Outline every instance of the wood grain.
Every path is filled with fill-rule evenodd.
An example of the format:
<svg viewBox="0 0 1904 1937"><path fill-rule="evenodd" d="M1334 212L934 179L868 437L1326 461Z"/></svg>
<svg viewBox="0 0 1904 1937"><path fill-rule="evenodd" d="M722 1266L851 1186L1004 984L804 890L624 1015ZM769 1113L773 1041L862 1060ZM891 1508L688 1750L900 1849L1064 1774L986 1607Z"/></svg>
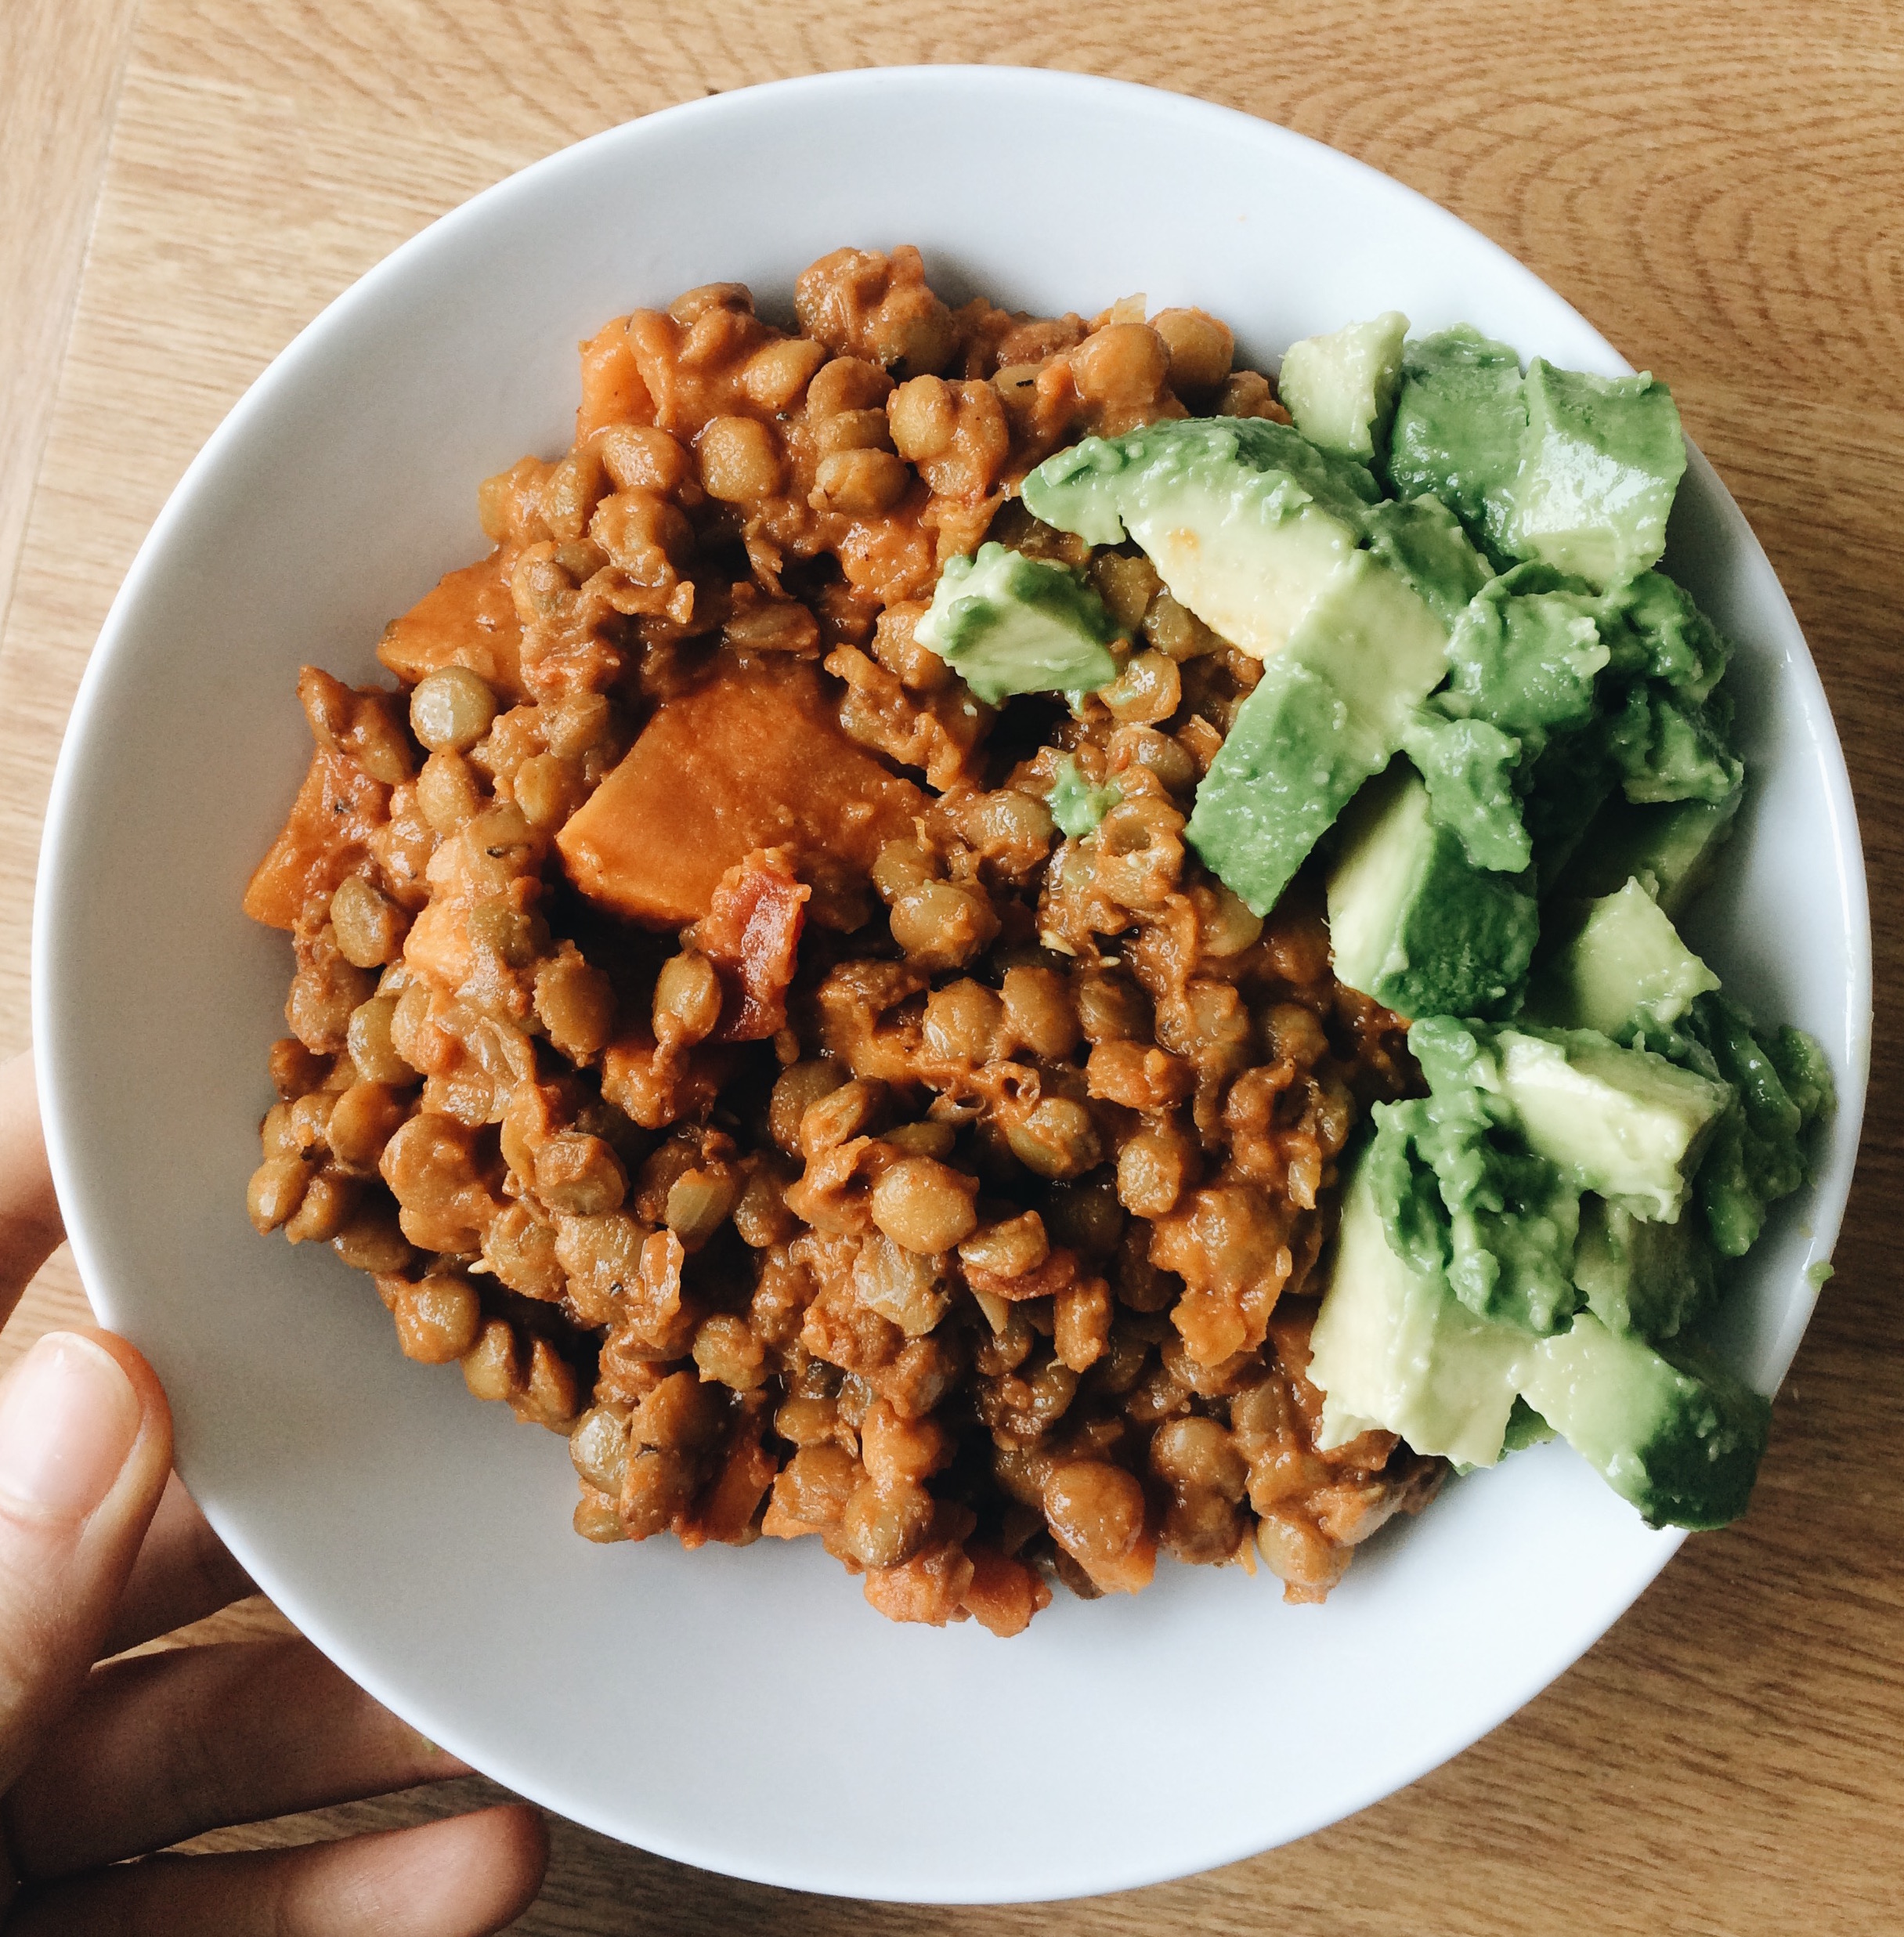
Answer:
<svg viewBox="0 0 1904 1937"><path fill-rule="evenodd" d="M0 616L9 605L13 573L101 179L118 78L129 36L134 0L13 0L0 13L0 177L8 191L0 200Z"/></svg>
<svg viewBox="0 0 1904 1937"><path fill-rule="evenodd" d="M33 489L44 450L104 167L121 74L128 46L135 0L9 0L0 10L0 641L3 642ZM25 945L43 789L19 766L16 749L55 746L65 702L56 697L52 714L35 710L32 692L22 692L21 735L13 738L12 685L0 669L0 714L10 725L0 742L0 768L7 811L0 818L0 935L5 943L0 979L0 1056L26 1041ZM33 1289L16 1325L0 1339L0 1368L49 1324L83 1318L88 1308L63 1247Z"/></svg>
<svg viewBox="0 0 1904 1937"><path fill-rule="evenodd" d="M537 1932L1031 1933L1302 1932L1304 1936L1889 1934L1904 1926L1895 1834L1904 1793L1895 1747L1904 1725L1904 1510L1877 1468L1902 1426L1897 1269L1881 1209L1901 1191L1897 1003L1904 850L1904 714L1893 645L1904 573L1894 481L1904 468L1904 14L1890 5L1761 4L1334 0L1222 12L1185 0L1107 0L1086 14L1045 0L977 0L952 12L920 0L844 0L819 14L771 0L735 0L715 12L686 0L146 0L129 38L93 240L55 392L35 392L49 425L0 657L0 1043L23 1039L26 884L60 723L113 588L182 465L245 384L321 304L437 212L562 143L678 99L818 68L952 59L1064 66L1147 81L1238 107L1331 143L1418 187L1511 249L1676 391L1689 427L1741 501L1792 596L1836 709L1861 811L1873 890L1879 1019L1866 1149L1834 1280L1783 1394L1758 1502L1741 1527L1696 1540L1628 1617L1571 1673L1480 1745L1399 1796L1290 1848L1179 1884L1073 1906L954 1913L844 1904L729 1883L559 1827L549 1888L519 1928ZM479 1791L476 1783L215 1838L226 1847L419 1819ZM69 1278L38 1293L20 1324L30 1332L74 1296ZM0 475L0 534L20 505L12 472ZM73 31L42 0L31 37Z"/></svg>

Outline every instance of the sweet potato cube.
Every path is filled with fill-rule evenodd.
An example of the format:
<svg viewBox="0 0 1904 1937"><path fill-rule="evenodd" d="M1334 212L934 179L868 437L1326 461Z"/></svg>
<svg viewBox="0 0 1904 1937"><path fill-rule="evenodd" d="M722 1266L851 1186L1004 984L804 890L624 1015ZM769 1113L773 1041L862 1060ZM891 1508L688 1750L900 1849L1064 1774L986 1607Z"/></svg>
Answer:
<svg viewBox="0 0 1904 1937"><path fill-rule="evenodd" d="M531 697L522 682L520 666L522 629L504 569L504 553L500 547L485 560L449 573L405 615L389 623L378 647L378 657L386 667L413 685L428 673L452 664L463 666L483 678L507 704L525 704Z"/></svg>
<svg viewBox="0 0 1904 1937"><path fill-rule="evenodd" d="M892 773L841 731L811 667L799 662L782 668L732 673L662 703L623 762L556 837L569 876L580 889L629 919L674 928L707 916L723 875L755 850L783 846L865 876L884 842L907 837L927 803L918 787Z"/></svg>
<svg viewBox="0 0 1904 1937"><path fill-rule="evenodd" d="M286 822L247 884L242 905L249 917L276 928L291 931L308 897L331 891L367 853L370 837L386 818L390 788L369 777L342 752L320 748L316 752Z"/></svg>

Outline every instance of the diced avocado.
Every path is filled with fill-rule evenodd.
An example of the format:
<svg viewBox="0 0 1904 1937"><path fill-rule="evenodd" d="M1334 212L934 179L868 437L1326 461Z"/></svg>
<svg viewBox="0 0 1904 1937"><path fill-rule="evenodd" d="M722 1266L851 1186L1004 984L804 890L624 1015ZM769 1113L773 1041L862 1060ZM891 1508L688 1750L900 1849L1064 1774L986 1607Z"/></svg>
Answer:
<svg viewBox="0 0 1904 1937"><path fill-rule="evenodd" d="M1616 671L1641 674L1671 687L1694 703L1703 700L1722 678L1730 656L1730 646L1682 587L1660 572L1649 569L1608 594L1602 607L1602 634L1611 649Z"/></svg>
<svg viewBox="0 0 1904 1937"><path fill-rule="evenodd" d="M1535 1156L1497 1149L1483 1173L1481 1186L1452 1211L1448 1281L1457 1298L1473 1314L1543 1336L1565 1324L1581 1300L1572 1275L1577 1241L1581 1194L1555 1166ZM1444 1195L1451 1179L1441 1177Z"/></svg>
<svg viewBox="0 0 1904 1937"><path fill-rule="evenodd" d="M1362 732L1339 689L1327 675L1295 659L1276 660L1238 712L1224 743L1199 786L1185 837L1209 868L1259 915L1266 915L1306 857L1364 780L1385 762L1384 749Z"/></svg>
<svg viewBox="0 0 1904 1937"><path fill-rule="evenodd" d="M1346 1189L1330 1281L1312 1332L1310 1376L1325 1394L1321 1446L1339 1445L1375 1426L1399 1433L1418 1452L1444 1455L1465 1465L1491 1465L1498 1461L1516 1393L1521 1364L1536 1342L1524 1332L1477 1318L1455 1299L1440 1273L1414 1264L1393 1248L1375 1197L1366 1153Z"/></svg>
<svg viewBox="0 0 1904 1937"><path fill-rule="evenodd" d="M1350 324L1329 334L1303 339L1292 345L1284 356L1278 381L1278 394L1302 434L1324 450L1368 462L1385 443L1395 399L1408 319L1393 310L1369 322Z"/></svg>
<svg viewBox="0 0 1904 1937"><path fill-rule="evenodd" d="M1522 800L1522 816L1530 840L1539 892L1545 897L1583 845L1588 828L1618 789L1619 771L1607 750L1601 721L1591 719L1577 726L1553 730L1525 772L1526 792Z"/></svg>
<svg viewBox="0 0 1904 1937"><path fill-rule="evenodd" d="M1671 1223L1679 1216L1706 1143L1732 1099L1732 1090L1643 1050L1624 1049L1594 1032L1502 1030L1498 1033L1501 1091L1530 1148L1570 1172L1581 1187L1644 1216Z"/></svg>
<svg viewBox="0 0 1904 1937"><path fill-rule="evenodd" d="M1067 837L1079 840L1093 833L1109 810L1122 802L1122 790L1114 784L1094 788L1080 773L1075 761L1068 756L1059 761L1048 803L1053 822Z"/></svg>
<svg viewBox="0 0 1904 1937"><path fill-rule="evenodd" d="M1515 779L1523 754L1523 743L1483 719L1451 717L1432 699L1413 715L1403 738L1402 748L1427 784L1434 819L1457 834L1473 866L1508 873L1521 873L1531 860L1531 840L1526 827Z"/></svg>
<svg viewBox="0 0 1904 1937"><path fill-rule="evenodd" d="M1476 1315L1544 1335L1563 1327L1581 1302L1573 1271L1579 1217L1579 1188L1559 1165L1524 1147L1505 1089L1491 1032L1444 1016L1416 1021L1408 1039L1431 1090L1429 1097L1375 1108L1372 1159L1377 1196L1394 1245L1420 1264L1440 1267L1456 1298ZM1424 1171L1433 1171L1433 1189L1425 1187Z"/></svg>
<svg viewBox="0 0 1904 1937"><path fill-rule="evenodd" d="M1719 979L1682 941L1676 929L1639 880L1631 879L1620 891L1590 903L1578 931L1542 965L1529 990L1526 1012L1530 1018L1560 1028L1594 1030L1620 1042L1629 1042L1636 1032L1656 1034L1676 1025L1697 996L1719 987Z"/></svg>
<svg viewBox="0 0 1904 1937"><path fill-rule="evenodd" d="M1459 837L1431 817L1429 790L1405 761L1396 761L1386 775L1364 788L1345 819L1342 846L1328 880L1328 904L1335 970L1339 980L1403 1015L1487 1016L1511 1013L1516 1005L1537 930L1537 905L1506 876L1477 869L1469 863Z"/></svg>
<svg viewBox="0 0 1904 1937"><path fill-rule="evenodd" d="M1606 587L1619 586L1657 562L1664 548L1666 519L1685 464L1683 435L1670 391L1647 376L1613 379L1560 370L1537 357L1523 379L1516 352L1464 326L1407 346L1386 464L1389 486L1397 497L1432 492L1448 504L1497 562L1538 559Z"/></svg>
<svg viewBox="0 0 1904 1937"><path fill-rule="evenodd" d="M1519 358L1514 350L1461 325L1407 345L1386 465L1389 490L1400 499L1431 492L1447 504L1498 562L1509 558L1508 523L1527 417Z"/></svg>
<svg viewBox="0 0 1904 1937"><path fill-rule="evenodd" d="M1564 879L1572 896L1589 888L1609 893L1642 872L1653 873L1663 909L1673 914L1698 890L1707 862L1737 808L1744 770L1728 743L1729 706L1722 687L1703 703L1692 702L1657 681L1642 680L1601 703L1605 710L1576 725L1555 730L1533 763L1523 808L1543 893ZM1642 809L1683 802L1709 810L1667 821L1628 821L1617 812L1615 797Z"/></svg>
<svg viewBox="0 0 1904 1937"><path fill-rule="evenodd" d="M1626 798L1641 805L1694 799L1717 804L1736 797L1743 782L1743 764L1729 746L1730 697L1722 688L1703 702L1692 701L1660 682L1643 680L1630 688L1620 708L1608 713L1602 725L1606 743L1620 774Z"/></svg>
<svg viewBox="0 0 1904 1937"><path fill-rule="evenodd" d="M1581 840L1555 890L1563 898L1592 899L1612 893L1626 880L1648 876L1656 884L1658 905L1670 917L1676 917L1698 894L1733 822L1743 793L1742 786L1723 801L1712 802L1694 799L1661 804L1630 803L1621 795L1606 802Z"/></svg>
<svg viewBox="0 0 1904 1937"><path fill-rule="evenodd" d="M1770 1404L1691 1344L1675 1342L1670 1358L1634 1333L1613 1331L1591 1311L1577 1313L1567 1330L1537 1339L1511 1326L1477 1318L1453 1296L1439 1274L1395 1249L1376 1201L1370 1147L1347 1185L1332 1272L1312 1334L1310 1375L1325 1394L1320 1447L1337 1446L1374 1427L1398 1433L1418 1451L1441 1454L1465 1466L1492 1466L1503 1454L1557 1431L1654 1526L1715 1527L1744 1511L1769 1429Z"/></svg>
<svg viewBox="0 0 1904 1937"><path fill-rule="evenodd" d="M1385 768L1400 743L1414 710L1445 674L1444 631L1428 607L1405 581L1365 552L1355 552L1237 711L1229 734L1200 785L1185 836L1207 866L1258 914L1266 914L1320 838L1367 779Z"/></svg>
<svg viewBox="0 0 1904 1937"><path fill-rule="evenodd" d="M930 605L916 623L916 638L953 667L981 699L994 705L1014 693L1094 688L1116 678L1118 667L1107 647L1116 629L1096 593L1080 574L1054 562L1028 557L995 542L982 545L974 557L949 558L941 572Z"/></svg>
<svg viewBox="0 0 1904 1937"><path fill-rule="evenodd" d="M1593 1314L1612 1331L1633 1332L1655 1341L1674 1337L1708 1308L1718 1293L1713 1257L1699 1217L1687 1215L1674 1224L1640 1220L1619 1207L1590 1195L1582 1201L1574 1279Z"/></svg>
<svg viewBox="0 0 1904 1937"><path fill-rule="evenodd" d="M1567 1332L1535 1343L1526 1356L1521 1391L1526 1399L1653 1525L1706 1528L1724 1525L1744 1512L1769 1434L1771 1404L1715 1363L1677 1347L1671 1361L1638 1337L1613 1332L1590 1313L1582 1313Z"/></svg>
<svg viewBox="0 0 1904 1937"><path fill-rule="evenodd" d="M1699 1199L1717 1254L1727 1259L1742 1256L1755 1243L1763 1227L1769 1196L1758 1188L1748 1154L1747 1124L1743 1108L1736 1107L1722 1122L1713 1137L1697 1179Z"/></svg>
<svg viewBox="0 0 1904 1937"><path fill-rule="evenodd" d="M1606 587L1619 584L1657 562L1664 549L1667 518L1686 462L1679 417L1669 390L1648 375L1613 378L1562 370L1537 357L1530 366L1523 389L1527 423L1505 532L1505 547L1517 558L1539 559Z"/></svg>
<svg viewBox="0 0 1904 1937"><path fill-rule="evenodd" d="M1281 651L1357 550L1367 505L1380 493L1364 467L1321 451L1292 428L1260 419L1187 419L1151 425L1115 439L1090 438L1048 460L1024 480L1023 502L1041 520L1103 545L1132 537L1149 556L1173 596L1229 642L1265 660Z"/></svg>
<svg viewBox="0 0 1904 1937"><path fill-rule="evenodd" d="M1800 1032L1787 1028L1761 1039L1743 1009L1720 994L1702 996L1687 1019L1682 1042L1690 1059L1703 1063L1736 1092L1736 1102L1719 1125L1698 1175L1698 1193L1715 1249L1722 1256L1740 1256L1757 1240L1769 1204L1797 1189L1808 1175L1804 1142L1811 1123L1832 1106L1834 1089L1828 1065L1817 1045Z"/></svg>
<svg viewBox="0 0 1904 1937"><path fill-rule="evenodd" d="M1358 731L1386 749L1379 765L1386 765L1421 700L1446 676L1446 631L1427 604L1401 576L1382 566L1371 552L1355 554L1291 641L1285 656L1327 674L1340 690Z"/></svg>
<svg viewBox="0 0 1904 1937"><path fill-rule="evenodd" d="M1364 521L1371 551L1407 580L1446 627L1451 627L1472 598L1493 576L1491 568L1472 544L1458 519L1439 498L1425 495L1404 501L1383 503L1369 508Z"/></svg>
<svg viewBox="0 0 1904 1937"><path fill-rule="evenodd" d="M1595 679L1610 657L1599 626L1599 599L1584 583L1537 563L1518 566L1483 587L1463 611L1451 631L1447 649L1451 682L1442 703L1450 713L1483 719L1512 733L1568 725L1588 720L1594 710Z"/></svg>
<svg viewBox="0 0 1904 1937"><path fill-rule="evenodd" d="M1807 1034L1790 1025L1783 1025L1769 1038L1758 1039L1763 1050L1777 1072L1787 1096L1799 1112L1801 1133L1830 1108L1835 1100L1835 1081L1819 1043Z"/></svg>

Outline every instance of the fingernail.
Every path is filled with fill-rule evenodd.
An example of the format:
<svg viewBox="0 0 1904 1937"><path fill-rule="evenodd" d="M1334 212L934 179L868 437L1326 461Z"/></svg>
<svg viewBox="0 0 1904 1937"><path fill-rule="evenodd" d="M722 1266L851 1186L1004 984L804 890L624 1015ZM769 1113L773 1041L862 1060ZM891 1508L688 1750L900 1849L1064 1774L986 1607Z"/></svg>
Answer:
<svg viewBox="0 0 1904 1937"><path fill-rule="evenodd" d="M105 1498L122 1468L139 1432L142 1411L130 1380L111 1355L85 1338L55 1332L38 1340L0 1389L0 1491L42 1515L78 1518L91 1512Z"/></svg>

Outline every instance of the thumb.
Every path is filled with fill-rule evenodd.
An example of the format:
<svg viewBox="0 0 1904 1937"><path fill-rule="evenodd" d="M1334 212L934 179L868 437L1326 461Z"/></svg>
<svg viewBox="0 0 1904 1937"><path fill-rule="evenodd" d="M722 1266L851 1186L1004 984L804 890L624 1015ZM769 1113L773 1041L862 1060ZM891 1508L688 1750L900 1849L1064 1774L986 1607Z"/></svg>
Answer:
<svg viewBox="0 0 1904 1937"><path fill-rule="evenodd" d="M172 1451L170 1411L155 1375L132 1346L107 1333L90 1330L49 1332L38 1341L0 1385L0 1794L5 1794L79 1689L96 1657L167 1479Z"/></svg>

